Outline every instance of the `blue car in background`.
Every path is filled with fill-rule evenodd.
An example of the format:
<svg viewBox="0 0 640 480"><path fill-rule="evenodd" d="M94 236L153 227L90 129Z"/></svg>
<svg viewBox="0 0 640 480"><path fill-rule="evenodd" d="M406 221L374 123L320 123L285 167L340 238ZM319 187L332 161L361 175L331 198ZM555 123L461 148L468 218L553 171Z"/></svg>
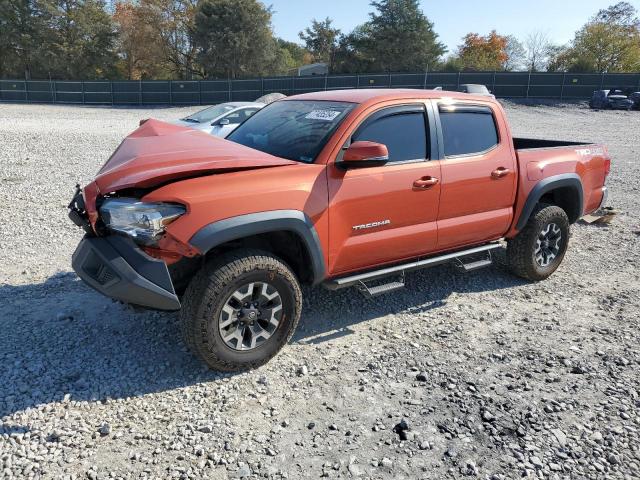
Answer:
<svg viewBox="0 0 640 480"><path fill-rule="evenodd" d="M590 108L595 109L610 109L631 110L634 106L634 101L628 98L626 94L621 89L614 89L610 90L595 90L589 104Z"/></svg>

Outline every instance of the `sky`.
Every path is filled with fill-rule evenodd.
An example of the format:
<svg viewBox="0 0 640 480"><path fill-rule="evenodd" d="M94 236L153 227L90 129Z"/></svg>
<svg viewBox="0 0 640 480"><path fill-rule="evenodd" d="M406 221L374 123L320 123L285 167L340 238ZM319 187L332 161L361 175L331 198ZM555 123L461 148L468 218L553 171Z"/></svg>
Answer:
<svg viewBox="0 0 640 480"><path fill-rule="evenodd" d="M461 43L461 39L466 33L473 32L485 35L494 29L503 35L514 35L522 40L532 31L539 30L547 33L552 43L565 44L573 38L575 32L593 15L599 10L615 3L620 0L475 0L422 0L420 3L425 14L433 23L436 32L451 53ZM301 43L297 33L307 27L313 18L322 19L328 16L334 20L334 24L344 32L349 32L357 25L366 21L371 8L369 0L263 0L264 4L273 6L273 27L276 35L290 41ZM640 0L630 0L630 3L640 10Z"/></svg>

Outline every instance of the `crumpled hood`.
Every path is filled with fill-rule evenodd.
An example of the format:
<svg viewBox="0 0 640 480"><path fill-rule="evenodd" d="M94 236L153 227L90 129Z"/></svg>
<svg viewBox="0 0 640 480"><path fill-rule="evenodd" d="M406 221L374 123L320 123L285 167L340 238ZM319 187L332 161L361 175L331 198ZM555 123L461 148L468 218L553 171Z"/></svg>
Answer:
<svg viewBox="0 0 640 480"><path fill-rule="evenodd" d="M296 164L296 162L277 157L189 128L150 119L126 138L98 173L94 183L103 194L127 188L146 188L161 184L171 180L204 174L247 169L262 168Z"/></svg>

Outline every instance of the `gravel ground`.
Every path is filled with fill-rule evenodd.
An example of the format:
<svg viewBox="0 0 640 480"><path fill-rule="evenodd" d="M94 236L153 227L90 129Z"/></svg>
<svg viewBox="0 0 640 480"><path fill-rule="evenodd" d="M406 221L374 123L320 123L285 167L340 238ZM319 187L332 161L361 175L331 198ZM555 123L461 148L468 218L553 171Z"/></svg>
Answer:
<svg viewBox="0 0 640 480"><path fill-rule="evenodd" d="M446 266L408 275L406 290L370 301L352 292L307 291L303 317L293 343L263 369L239 375L223 375L206 370L180 343L176 315L133 311L90 290L70 271L70 256L82 234L67 221L65 208L76 182L86 183L140 118L177 119L186 109L136 110L0 104L0 471L0 478L406 478L635 478L640 478L640 318L639 241L640 112L590 112L584 105L521 105L506 103L514 134L606 143L613 158L609 203L621 211L610 226L576 225L567 257L559 271L546 281L535 285L510 276L502 265L465 275Z"/></svg>

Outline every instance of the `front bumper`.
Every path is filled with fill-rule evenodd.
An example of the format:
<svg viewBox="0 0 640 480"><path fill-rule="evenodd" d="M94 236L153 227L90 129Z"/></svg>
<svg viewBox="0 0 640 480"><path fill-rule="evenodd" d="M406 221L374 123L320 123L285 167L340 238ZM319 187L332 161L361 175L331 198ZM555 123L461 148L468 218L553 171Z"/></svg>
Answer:
<svg viewBox="0 0 640 480"><path fill-rule="evenodd" d="M166 264L145 254L131 239L119 236L99 237L85 236L78 246L72 257L72 267L83 281L102 294L123 302L161 310L178 310L181 306L173 286Z"/></svg>
<svg viewBox="0 0 640 480"><path fill-rule="evenodd" d="M610 104L610 108L612 109L627 110L633 107L633 103L629 102L611 102Z"/></svg>

